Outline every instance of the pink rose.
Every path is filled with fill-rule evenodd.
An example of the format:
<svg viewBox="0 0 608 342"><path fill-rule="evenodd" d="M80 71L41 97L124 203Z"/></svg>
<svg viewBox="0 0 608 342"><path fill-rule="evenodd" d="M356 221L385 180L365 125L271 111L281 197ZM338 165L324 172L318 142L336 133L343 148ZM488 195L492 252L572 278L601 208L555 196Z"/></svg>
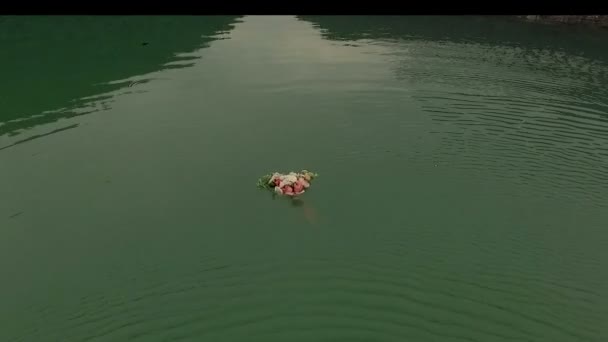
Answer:
<svg viewBox="0 0 608 342"><path fill-rule="evenodd" d="M284 186L282 189L284 194L287 195L292 196L294 193L294 191L292 187L290 186Z"/></svg>

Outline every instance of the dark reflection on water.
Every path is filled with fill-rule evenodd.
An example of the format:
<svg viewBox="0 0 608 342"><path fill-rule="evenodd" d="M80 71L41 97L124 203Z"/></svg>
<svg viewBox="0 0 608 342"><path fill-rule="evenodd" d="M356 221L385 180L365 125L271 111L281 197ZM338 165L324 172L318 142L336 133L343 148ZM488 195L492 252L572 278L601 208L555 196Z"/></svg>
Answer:
<svg viewBox="0 0 608 342"><path fill-rule="evenodd" d="M0 81L0 92L4 109L0 114L0 135L13 136L33 127L80 115L79 109L91 101L90 97L98 101L104 99L94 97L98 94L113 92L121 88L145 83L150 80L129 81L128 78L168 68L182 68L191 66L196 58L179 55L206 47L212 41L222 39L220 35L231 30L238 16L210 16L206 17L188 16L4 16L0 22ZM105 99L105 105L109 103L110 97ZM85 114L99 110L86 110Z"/></svg>
<svg viewBox="0 0 608 342"><path fill-rule="evenodd" d="M493 16L337 16L299 16L298 19L310 22L318 28L324 38L341 41L354 41L362 39L380 39L419 40L460 43L475 43L506 46L516 48L558 50L569 54L584 55L593 59L598 58L602 59L606 58L603 46L606 42L606 37L603 30L562 26L545 26L527 23L515 22L507 17Z"/></svg>

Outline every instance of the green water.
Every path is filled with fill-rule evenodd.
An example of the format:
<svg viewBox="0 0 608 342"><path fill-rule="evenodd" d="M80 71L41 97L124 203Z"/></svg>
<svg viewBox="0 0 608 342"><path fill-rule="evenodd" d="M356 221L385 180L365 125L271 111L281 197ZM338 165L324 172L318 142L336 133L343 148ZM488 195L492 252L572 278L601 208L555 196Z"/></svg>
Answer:
<svg viewBox="0 0 608 342"><path fill-rule="evenodd" d="M96 17L0 17L0 341L510 341L608 341L608 56L606 31L535 25L498 18L472 17ZM298 206L255 189L256 178L266 173L306 168L321 175Z"/></svg>

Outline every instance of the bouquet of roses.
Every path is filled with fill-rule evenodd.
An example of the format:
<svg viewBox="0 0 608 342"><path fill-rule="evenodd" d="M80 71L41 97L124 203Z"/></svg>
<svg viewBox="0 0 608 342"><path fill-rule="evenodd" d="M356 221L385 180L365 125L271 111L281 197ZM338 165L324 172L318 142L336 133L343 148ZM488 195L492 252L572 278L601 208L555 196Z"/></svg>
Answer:
<svg viewBox="0 0 608 342"><path fill-rule="evenodd" d="M271 190L280 195L293 196L299 195L305 192L310 186L311 181L318 176L317 174L304 170L299 173L293 172L286 174L277 173L277 172L263 176L258 181L257 185L261 188Z"/></svg>

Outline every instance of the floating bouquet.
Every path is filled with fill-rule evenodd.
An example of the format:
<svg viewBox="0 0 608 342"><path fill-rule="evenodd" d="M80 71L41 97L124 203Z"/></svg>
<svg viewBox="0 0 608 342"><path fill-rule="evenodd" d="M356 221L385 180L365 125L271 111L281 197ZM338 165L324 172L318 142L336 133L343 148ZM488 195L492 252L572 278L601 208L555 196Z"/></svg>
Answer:
<svg viewBox="0 0 608 342"><path fill-rule="evenodd" d="M258 181L257 185L261 188L271 190L280 195L293 196L299 195L305 192L310 186L311 181L318 176L317 174L304 170L299 173L293 172L286 174L277 173L277 172L263 176Z"/></svg>

